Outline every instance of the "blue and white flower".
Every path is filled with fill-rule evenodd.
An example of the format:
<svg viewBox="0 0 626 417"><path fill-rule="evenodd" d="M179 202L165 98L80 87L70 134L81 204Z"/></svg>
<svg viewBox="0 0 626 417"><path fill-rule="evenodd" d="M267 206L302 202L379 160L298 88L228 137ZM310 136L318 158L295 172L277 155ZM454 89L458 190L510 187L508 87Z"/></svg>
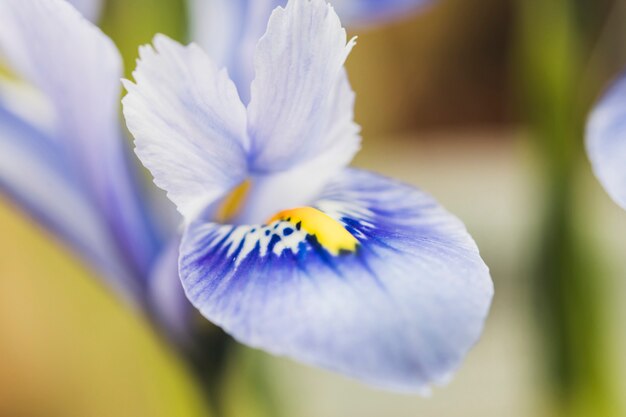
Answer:
<svg viewBox="0 0 626 417"><path fill-rule="evenodd" d="M353 121L354 98L343 65L355 42L348 40L334 9L322 0L293 0L272 13L267 30L256 46L249 104L244 104L234 83L198 45L183 46L159 34L151 46L142 47L133 82L125 82L128 93L123 100L124 116L135 139L136 153L184 217L185 225L180 251L179 271L188 299L206 317L245 344L339 372L388 389L423 392L432 384L445 383L479 337L494 292L488 271L464 225L423 192L369 172L345 168L360 147L359 127Z"/></svg>
<svg viewBox="0 0 626 417"><path fill-rule="evenodd" d="M586 136L587 153L591 161L594 172L600 182L614 201L626 210L626 76L622 75L614 84L594 108L588 120Z"/></svg>
<svg viewBox="0 0 626 417"><path fill-rule="evenodd" d="M154 208L155 200L147 200L138 180L118 118L119 79L122 73L119 54L111 41L63 0L3 0L0 4L0 191L66 244L125 298L140 304L150 303L165 322L179 327L187 309L184 294L174 295L178 283L175 253L179 237L175 227L162 220L153 220L162 207ZM229 15L227 5L244 4L236 1L201 0L209 12L192 14L194 27L213 27L217 21L226 32L215 32L216 39L202 38L218 50L242 51L244 40L238 45L229 37L227 27L242 28L241 16ZM70 4L91 21L97 21L103 6L103 0L68 0ZM256 5L266 11L253 15L247 14L246 25L258 31L257 40L263 32L271 10L259 0ZM360 9L371 2L344 0L344 4ZM384 2L390 10L397 10L396 2ZM363 9L362 17L371 16Z"/></svg>
<svg viewBox="0 0 626 417"><path fill-rule="evenodd" d="M176 250L179 239L176 228L161 220L154 222L155 201L146 199L130 158L117 115L121 61L115 47L109 39L62 0L4 0L0 5L0 153L0 190L95 269L119 294L137 304L152 305L154 312L172 329L183 327L188 308L182 291L177 295ZM103 6L103 0L69 0L70 4L91 21L97 21ZM265 27L269 14L256 14L256 22L249 16L248 23L255 27ZM219 20L235 27L241 26L236 17L222 14ZM209 14L194 16L195 27L209 20ZM221 35L218 41L236 50L241 49ZM205 0L204 5L218 7L222 0Z"/></svg>

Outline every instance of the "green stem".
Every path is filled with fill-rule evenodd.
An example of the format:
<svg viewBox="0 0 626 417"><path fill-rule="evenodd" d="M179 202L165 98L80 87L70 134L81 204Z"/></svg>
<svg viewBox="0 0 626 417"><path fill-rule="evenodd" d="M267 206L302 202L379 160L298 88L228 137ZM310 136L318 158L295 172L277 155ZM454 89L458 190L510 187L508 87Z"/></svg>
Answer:
<svg viewBox="0 0 626 417"><path fill-rule="evenodd" d="M192 372L196 375L197 380L205 396L206 402L211 412L211 417L226 417L224 402L227 398L226 389L226 381L232 352L235 348L235 342L220 329L214 326L200 326L194 338L194 344L184 353Z"/></svg>
<svg viewBox="0 0 626 417"><path fill-rule="evenodd" d="M602 299L606 283L593 267L593 250L584 236L579 207L575 191L581 188L579 177L583 159L582 150L586 103L584 97L586 93L582 73L582 62L590 43L587 38L588 27L584 27L578 3L566 0L520 0L520 40L522 79L525 103L537 150L542 158L542 185L545 193L542 226L533 280L536 317L540 327L545 358L544 366L556 415L600 417L617 415L616 399L612 394L613 379L606 358L606 332Z"/></svg>

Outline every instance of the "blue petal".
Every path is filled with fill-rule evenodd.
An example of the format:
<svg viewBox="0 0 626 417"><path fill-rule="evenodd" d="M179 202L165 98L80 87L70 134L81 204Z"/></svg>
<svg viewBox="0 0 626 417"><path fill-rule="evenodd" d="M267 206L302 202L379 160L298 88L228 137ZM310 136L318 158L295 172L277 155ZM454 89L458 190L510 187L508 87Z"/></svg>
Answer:
<svg viewBox="0 0 626 417"><path fill-rule="evenodd" d="M626 74L613 85L592 111L587 124L586 141L587 151L595 174L608 193L618 205L626 210Z"/></svg>
<svg viewBox="0 0 626 417"><path fill-rule="evenodd" d="M380 24L395 19L405 17L409 14L432 2L432 0L332 0L331 2L344 22L348 25L357 25L361 26L366 25Z"/></svg>
<svg viewBox="0 0 626 417"><path fill-rule="evenodd" d="M174 238L161 253L154 265L149 282L149 294L151 305L151 309L156 319L172 340L179 344L189 343L192 336L190 326L193 312L193 308L186 297L178 273L178 265L180 238Z"/></svg>
<svg viewBox="0 0 626 417"><path fill-rule="evenodd" d="M120 89L121 61L115 45L96 27L83 18L73 7L63 0L3 0L0 4L0 55L15 75L37 88L48 101L54 113L54 124L46 134L50 137L67 165L106 223L122 254L136 274L143 277L148 275L149 267L158 249L158 243L136 183L135 173L128 159L127 145L121 133L118 114ZM45 211L47 207L40 207L39 211Z"/></svg>
<svg viewBox="0 0 626 417"><path fill-rule="evenodd" d="M125 295L136 298L138 290L110 235L109 231L96 210L69 169L61 152L53 145L53 140L11 113L0 105L0 191L9 197L31 216L70 247L100 273L115 288Z"/></svg>
<svg viewBox="0 0 626 417"><path fill-rule="evenodd" d="M199 44L219 66L228 68L229 75L235 83L240 96L244 104L250 101L250 85L254 75L254 67L253 58L257 42L266 29L268 20L273 9L286 3L286 0L191 0L189 5L192 40Z"/></svg>
<svg viewBox="0 0 626 417"><path fill-rule="evenodd" d="M342 229L358 241L357 250L332 251L320 235L307 232L307 224L293 224L293 219L276 220L265 225L233 226L204 223L191 224L185 232L181 246L180 273L188 297L201 313L243 343L342 373L379 387L402 391L426 392L432 383L445 383L480 336L493 294L492 281L475 244L460 221L445 211L429 196L415 189L364 171L346 170L326 187L315 207L340 223Z"/></svg>
<svg viewBox="0 0 626 417"><path fill-rule="evenodd" d="M96 22L99 18L102 10L103 4L103 0L68 0L82 15L92 22Z"/></svg>

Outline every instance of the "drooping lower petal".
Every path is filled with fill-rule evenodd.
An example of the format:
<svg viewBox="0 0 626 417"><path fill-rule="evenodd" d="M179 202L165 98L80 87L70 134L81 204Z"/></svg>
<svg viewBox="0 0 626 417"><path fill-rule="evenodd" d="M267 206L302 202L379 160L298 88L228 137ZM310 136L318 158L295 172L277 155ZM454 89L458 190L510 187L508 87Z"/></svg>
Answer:
<svg viewBox="0 0 626 417"><path fill-rule="evenodd" d="M624 74L609 90L596 106L589 117L586 134L586 148L595 174L608 193L618 205L626 210L626 77Z"/></svg>
<svg viewBox="0 0 626 417"><path fill-rule="evenodd" d="M185 232L181 248L180 273L188 297L204 316L219 325L241 342L281 355L343 373L374 385L395 390L424 392L433 383L445 382L478 338L491 302L493 289L487 268L479 256L478 249L460 221L445 211L430 196L404 185L363 171L347 170L328 185L314 206L280 212L265 225L233 226L194 222Z"/></svg>

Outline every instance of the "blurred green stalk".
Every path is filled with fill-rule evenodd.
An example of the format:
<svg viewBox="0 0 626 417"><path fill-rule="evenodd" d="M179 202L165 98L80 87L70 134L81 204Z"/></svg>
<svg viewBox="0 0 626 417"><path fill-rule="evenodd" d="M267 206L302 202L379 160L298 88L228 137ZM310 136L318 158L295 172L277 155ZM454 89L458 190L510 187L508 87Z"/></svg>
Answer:
<svg viewBox="0 0 626 417"><path fill-rule="evenodd" d="M590 52L590 27L588 17L597 11L601 2L562 0L519 0L519 61L524 109L530 123L535 146L542 159L541 185L544 196L544 206L535 267L532 271L535 318L540 326L542 348L546 353L543 365L547 377L550 406L556 416L585 416L594 417L617 416L619 411L614 391L615 380L611 373L611 364L607 354L607 325L604 300L606 280L594 266L594 249L584 235L584 218L577 195L578 190L584 189L580 180L580 173L585 167L583 148L584 125L590 102L583 71Z"/></svg>
<svg viewBox="0 0 626 417"><path fill-rule="evenodd" d="M161 33L184 43L188 40L187 23L187 0L106 0L102 18L99 26L103 29L106 34L112 38L120 51L125 65L125 73L128 78L135 67L135 61L138 56L138 47L151 42L155 34Z"/></svg>

